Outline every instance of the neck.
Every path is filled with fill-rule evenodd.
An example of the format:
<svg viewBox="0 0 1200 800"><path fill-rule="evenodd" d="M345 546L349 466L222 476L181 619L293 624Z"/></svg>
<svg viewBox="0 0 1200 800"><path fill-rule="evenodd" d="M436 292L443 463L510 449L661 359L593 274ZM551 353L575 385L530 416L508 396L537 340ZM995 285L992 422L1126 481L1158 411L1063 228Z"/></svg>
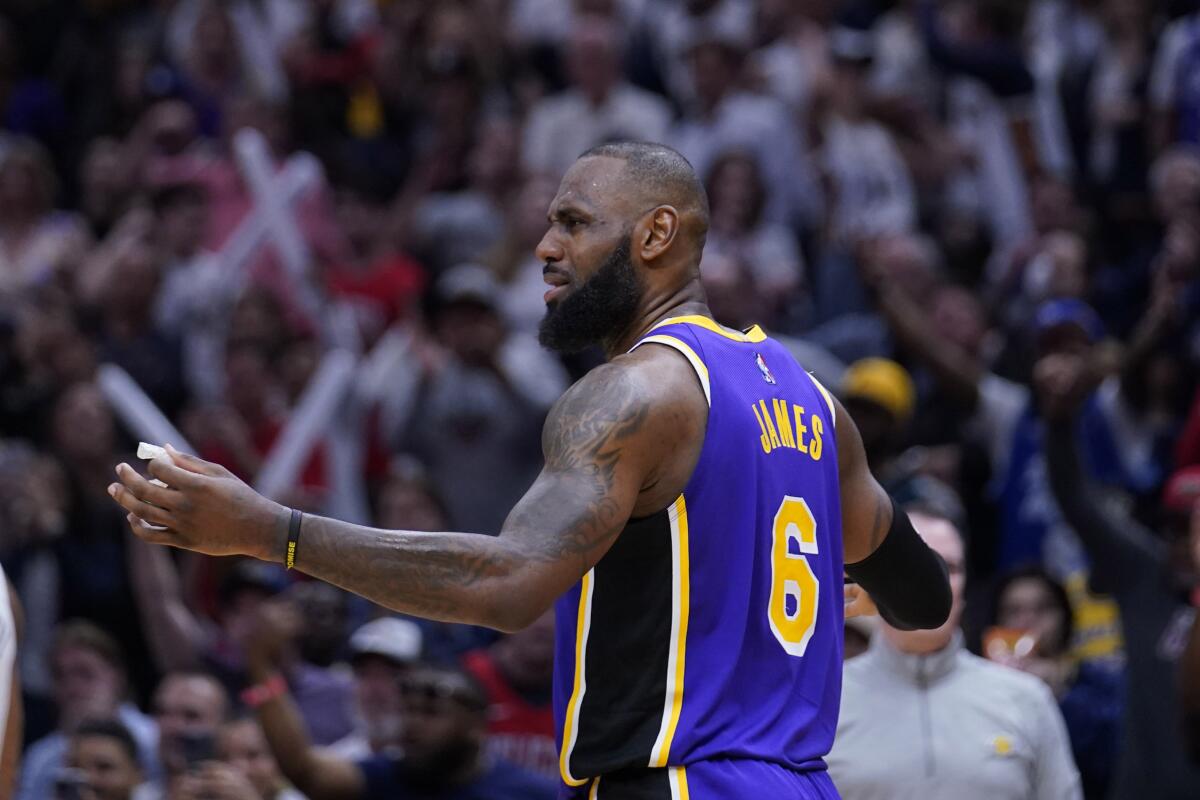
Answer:
<svg viewBox="0 0 1200 800"><path fill-rule="evenodd" d="M686 284L670 294L647 298L642 308L635 316L632 322L614 336L602 342L607 361L626 352L653 327L665 319L678 316L691 315L711 316L699 282L699 277L695 277Z"/></svg>

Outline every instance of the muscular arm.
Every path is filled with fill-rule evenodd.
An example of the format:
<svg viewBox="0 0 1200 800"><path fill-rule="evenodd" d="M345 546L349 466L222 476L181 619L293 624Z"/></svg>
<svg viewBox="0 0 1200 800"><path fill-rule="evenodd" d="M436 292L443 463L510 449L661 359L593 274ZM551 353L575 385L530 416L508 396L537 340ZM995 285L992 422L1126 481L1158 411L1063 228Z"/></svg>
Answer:
<svg viewBox="0 0 1200 800"><path fill-rule="evenodd" d="M643 487L653 486L659 478L659 462L673 457L684 437L694 436L694 418L675 381L664 378L663 357L690 370L679 356L644 355L639 352L593 370L562 397L550 413L542 436L546 467L510 514L499 536L379 530L306 515L297 554L297 568L401 612L445 621L478 624L505 630L520 629L532 621L600 559L631 516ZM151 472L172 487L165 489L151 485L126 466L118 470L123 483L114 485L114 496L131 512L133 531L146 540L217 554L243 553L267 560L283 560L288 511L258 495L221 468L188 456L174 455L179 467L162 458L151 463ZM164 532L150 530L140 520L170 528Z"/></svg>
<svg viewBox="0 0 1200 800"><path fill-rule="evenodd" d="M860 436L852 418L835 399L845 564L848 574L870 594L883 618L898 629L937 628L945 622L950 613L951 594L946 570L940 558L919 539L905 519L893 520L895 504L870 472Z"/></svg>

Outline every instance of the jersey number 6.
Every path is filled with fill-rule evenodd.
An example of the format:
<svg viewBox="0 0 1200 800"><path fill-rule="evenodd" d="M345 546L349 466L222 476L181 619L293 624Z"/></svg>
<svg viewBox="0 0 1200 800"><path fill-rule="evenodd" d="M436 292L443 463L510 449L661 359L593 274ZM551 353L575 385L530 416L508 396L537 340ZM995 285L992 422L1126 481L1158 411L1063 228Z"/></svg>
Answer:
<svg viewBox="0 0 1200 800"><path fill-rule="evenodd" d="M806 555L816 555L818 551L816 536L816 522L808 505L802 498L785 496L774 518L772 552L772 586L768 612L770 627L775 637L788 654L798 657L803 656L814 631L818 608L818 580L808 562Z"/></svg>

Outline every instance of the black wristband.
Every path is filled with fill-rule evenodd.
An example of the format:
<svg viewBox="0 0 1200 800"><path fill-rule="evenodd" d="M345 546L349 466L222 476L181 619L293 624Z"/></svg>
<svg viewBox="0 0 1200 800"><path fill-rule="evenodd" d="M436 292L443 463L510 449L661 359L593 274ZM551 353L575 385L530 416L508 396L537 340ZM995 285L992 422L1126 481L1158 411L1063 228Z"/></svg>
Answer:
<svg viewBox="0 0 1200 800"><path fill-rule="evenodd" d="M945 622L951 610L952 598L946 566L940 556L927 546L913 527L906 513L892 499L893 521L884 539L873 553L861 561L845 565L846 574L870 594L884 620L893 627L904 630L937 628Z"/></svg>
<svg viewBox="0 0 1200 800"><path fill-rule="evenodd" d="M285 561L286 569L292 569L295 565L297 548L301 529L301 525L303 514L297 509L292 509L289 524Z"/></svg>

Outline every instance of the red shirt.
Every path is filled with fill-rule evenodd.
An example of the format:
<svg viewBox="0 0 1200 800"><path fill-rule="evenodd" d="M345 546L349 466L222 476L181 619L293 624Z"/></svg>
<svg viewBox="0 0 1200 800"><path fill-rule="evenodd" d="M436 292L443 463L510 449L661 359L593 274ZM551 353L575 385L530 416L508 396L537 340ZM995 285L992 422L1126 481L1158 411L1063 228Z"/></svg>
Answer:
<svg viewBox="0 0 1200 800"><path fill-rule="evenodd" d="M555 739L552 705L548 697L545 704L534 705L521 696L499 672L490 653L485 650L477 650L463 656L463 665L483 686L489 697L489 752L537 774L549 777L558 777L558 757Z"/></svg>

